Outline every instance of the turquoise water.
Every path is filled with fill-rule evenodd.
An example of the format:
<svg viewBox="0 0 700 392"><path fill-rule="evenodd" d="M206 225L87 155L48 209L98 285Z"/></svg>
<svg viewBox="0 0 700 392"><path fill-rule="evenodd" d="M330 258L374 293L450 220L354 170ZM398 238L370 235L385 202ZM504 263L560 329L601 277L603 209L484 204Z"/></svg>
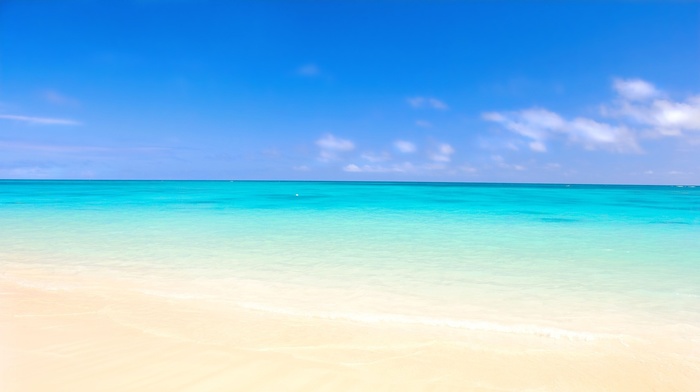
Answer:
<svg viewBox="0 0 700 392"><path fill-rule="evenodd" d="M474 320L501 326L526 324L571 331L613 334L630 327L652 330L683 325L685 333L694 334L700 330L700 188L661 186L525 185L501 184L173 181L0 181L0 265L112 271L142 282L152 280L153 293L179 298L198 295L254 309L289 314L405 322L440 323L461 327ZM184 282L176 286L158 283L170 280Z"/></svg>

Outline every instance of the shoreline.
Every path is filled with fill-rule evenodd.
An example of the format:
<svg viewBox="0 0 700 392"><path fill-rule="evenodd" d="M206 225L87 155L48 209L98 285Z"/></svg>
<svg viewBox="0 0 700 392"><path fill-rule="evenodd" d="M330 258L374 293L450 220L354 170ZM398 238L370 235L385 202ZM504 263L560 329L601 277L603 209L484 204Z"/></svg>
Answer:
<svg viewBox="0 0 700 392"><path fill-rule="evenodd" d="M59 266L51 271L33 270L34 278L25 274L23 280L37 283L34 288L12 282L23 275L16 269L4 271L0 285L0 339L5 358L0 359L3 391L82 390L240 390L445 390L464 389L480 391L524 390L619 391L696 391L700 377L700 364L690 351L679 357L678 345L646 339L600 339L591 341L401 323L362 323L351 320L318 318L233 307L199 298L170 298L139 292L128 280L110 279L95 273L62 274ZM44 277L54 283L53 288L41 287Z"/></svg>

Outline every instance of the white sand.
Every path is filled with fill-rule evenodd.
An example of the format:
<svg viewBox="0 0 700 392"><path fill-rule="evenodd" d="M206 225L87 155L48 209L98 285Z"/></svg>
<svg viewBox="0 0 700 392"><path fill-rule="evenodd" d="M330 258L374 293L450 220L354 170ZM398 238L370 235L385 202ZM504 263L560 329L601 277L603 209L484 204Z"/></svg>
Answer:
<svg viewBox="0 0 700 392"><path fill-rule="evenodd" d="M0 285L0 391L33 391L427 391L700 391L700 365L697 352L656 338L608 339L581 341L483 331L468 331L416 325L371 324L274 314L198 300L160 297L133 290L126 281L85 274L77 275L37 270L4 270Z"/></svg>

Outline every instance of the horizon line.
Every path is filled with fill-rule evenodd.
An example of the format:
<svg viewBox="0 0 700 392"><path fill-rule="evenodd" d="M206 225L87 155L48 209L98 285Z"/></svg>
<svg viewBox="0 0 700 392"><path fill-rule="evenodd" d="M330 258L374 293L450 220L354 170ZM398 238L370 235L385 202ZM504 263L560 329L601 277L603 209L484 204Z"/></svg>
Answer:
<svg viewBox="0 0 700 392"><path fill-rule="evenodd" d="M69 178L57 179L38 179L24 178L20 179L4 178L0 178L0 181L73 181L96 182L201 182L288 182L343 183L379 183L402 184L452 184L475 185L541 185L564 186L636 186L659 187L688 187L692 188L700 186L700 184L651 184L629 183L577 183L573 182L569 183L565 182L496 182L480 181L476 182L464 181L400 181L394 180L306 180L284 179L108 179L73 179Z"/></svg>

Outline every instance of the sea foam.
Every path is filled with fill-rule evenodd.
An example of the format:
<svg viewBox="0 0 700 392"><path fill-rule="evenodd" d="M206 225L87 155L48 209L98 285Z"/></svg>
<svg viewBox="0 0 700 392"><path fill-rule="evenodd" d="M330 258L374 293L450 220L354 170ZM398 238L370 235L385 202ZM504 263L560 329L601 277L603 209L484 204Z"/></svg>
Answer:
<svg viewBox="0 0 700 392"><path fill-rule="evenodd" d="M575 331L564 329L534 325L520 324L511 325L479 320L470 320L443 318L420 317L397 314L391 314L344 312L320 312L306 311L270 306L254 303L239 303L238 305L246 309L295 317L311 318L355 322L370 324L386 323L391 324L402 324L453 328L476 331L503 333L525 335L530 335L547 338L573 340L590 342L602 338L617 338L616 336Z"/></svg>

